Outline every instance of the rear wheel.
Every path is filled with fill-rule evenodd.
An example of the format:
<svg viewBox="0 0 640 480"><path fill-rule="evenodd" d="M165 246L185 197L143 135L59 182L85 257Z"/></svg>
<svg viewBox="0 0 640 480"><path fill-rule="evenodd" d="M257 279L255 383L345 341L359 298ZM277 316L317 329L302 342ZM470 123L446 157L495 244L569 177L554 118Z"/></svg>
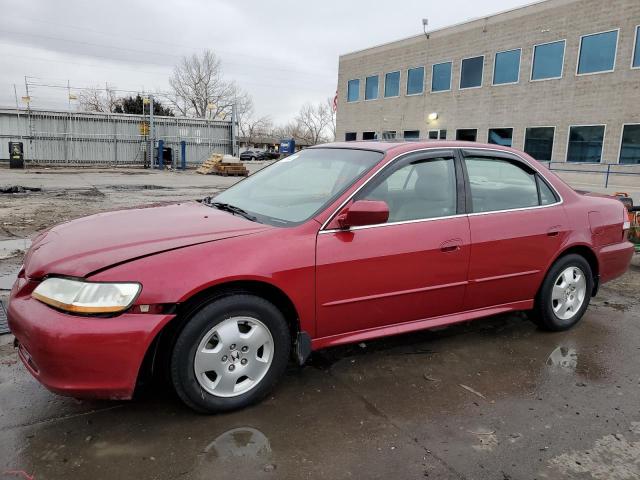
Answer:
<svg viewBox="0 0 640 480"><path fill-rule="evenodd" d="M533 313L535 323L546 330L557 331L567 330L579 322L588 307L593 289L593 275L589 264L581 255L571 254L557 260L547 274L537 298L535 311Z"/></svg>
<svg viewBox="0 0 640 480"><path fill-rule="evenodd" d="M274 305L262 298L247 294L238 294L213 301L194 314L179 335L172 353L170 369L172 382L178 395L188 406L200 412L211 413L238 409L256 402L268 394L284 373L290 353L290 333L283 315Z"/></svg>

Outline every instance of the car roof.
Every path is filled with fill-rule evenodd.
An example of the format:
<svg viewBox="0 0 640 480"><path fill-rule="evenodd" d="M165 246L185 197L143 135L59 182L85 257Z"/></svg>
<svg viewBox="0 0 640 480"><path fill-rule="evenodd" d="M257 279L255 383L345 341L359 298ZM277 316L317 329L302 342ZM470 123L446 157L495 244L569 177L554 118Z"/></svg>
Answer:
<svg viewBox="0 0 640 480"><path fill-rule="evenodd" d="M332 148L355 149L378 151L386 153L401 153L430 148L488 149L496 150L515 153L521 156L522 152L501 145L464 141L439 140L419 141L388 140L390 141L360 141L338 142L317 145L309 148Z"/></svg>

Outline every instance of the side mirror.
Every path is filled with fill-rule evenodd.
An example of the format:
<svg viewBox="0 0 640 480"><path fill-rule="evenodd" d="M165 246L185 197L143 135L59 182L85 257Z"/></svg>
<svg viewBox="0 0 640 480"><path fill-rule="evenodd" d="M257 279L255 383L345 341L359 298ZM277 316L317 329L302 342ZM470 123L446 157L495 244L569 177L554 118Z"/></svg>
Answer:
<svg viewBox="0 0 640 480"><path fill-rule="evenodd" d="M386 223L389 217L389 208L386 202L382 201L364 200L358 200L349 206L338 215L331 223L331 228L347 229L353 227L381 224Z"/></svg>

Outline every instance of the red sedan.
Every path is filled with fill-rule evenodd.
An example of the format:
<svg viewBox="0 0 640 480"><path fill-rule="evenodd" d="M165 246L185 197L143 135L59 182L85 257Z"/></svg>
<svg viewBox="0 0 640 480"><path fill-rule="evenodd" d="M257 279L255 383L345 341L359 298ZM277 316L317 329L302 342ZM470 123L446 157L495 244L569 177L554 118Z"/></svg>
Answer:
<svg viewBox="0 0 640 480"><path fill-rule="evenodd" d="M211 412L240 408L261 399L275 386L291 356L301 363L316 349L466 321L510 311L527 310L542 329L567 330L580 320L599 285L625 273L634 249L627 239L628 222L624 206L616 199L576 192L525 153L497 146L458 142L402 143L349 143L313 147L277 162L213 198L197 202L103 213L58 225L35 238L11 293L8 316L23 363L40 382L55 392L78 397L130 398L138 382L149 370L166 372L180 398L196 411Z"/></svg>

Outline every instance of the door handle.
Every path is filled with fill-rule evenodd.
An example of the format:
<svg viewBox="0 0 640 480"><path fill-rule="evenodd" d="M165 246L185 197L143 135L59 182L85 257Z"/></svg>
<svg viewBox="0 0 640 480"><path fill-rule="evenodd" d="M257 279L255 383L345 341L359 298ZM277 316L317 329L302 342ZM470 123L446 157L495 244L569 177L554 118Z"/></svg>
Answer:
<svg viewBox="0 0 640 480"><path fill-rule="evenodd" d="M443 242L440 246L440 250L445 253L455 252L456 251L460 250L461 244L462 246L462 241L459 239L453 239Z"/></svg>
<svg viewBox="0 0 640 480"><path fill-rule="evenodd" d="M558 236L560 231L561 225L557 225L548 229L547 234L547 236L551 237L555 237Z"/></svg>

